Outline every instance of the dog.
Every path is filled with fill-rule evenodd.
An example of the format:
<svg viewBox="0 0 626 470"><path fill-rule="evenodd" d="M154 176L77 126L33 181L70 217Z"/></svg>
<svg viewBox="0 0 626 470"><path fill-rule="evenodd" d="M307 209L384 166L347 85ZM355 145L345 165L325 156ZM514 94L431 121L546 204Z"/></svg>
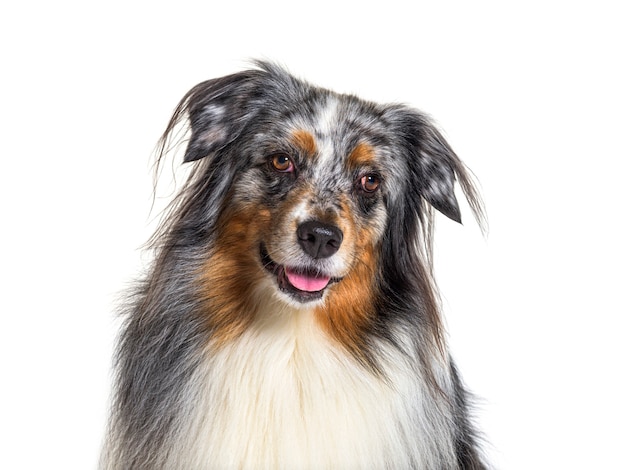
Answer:
<svg viewBox="0 0 626 470"><path fill-rule="evenodd" d="M184 161L193 166L187 180L171 204L152 243L155 261L128 301L115 361L116 376L110 423L100 465L104 469L486 469L471 413L470 399L447 349L431 259L433 218L437 210L454 221L462 222L454 188L457 181L479 223L484 215L481 200L470 173L428 117L421 112L401 104L378 104L313 86L272 63L258 61L248 70L198 84L182 98L159 144L159 162L186 128Z"/></svg>

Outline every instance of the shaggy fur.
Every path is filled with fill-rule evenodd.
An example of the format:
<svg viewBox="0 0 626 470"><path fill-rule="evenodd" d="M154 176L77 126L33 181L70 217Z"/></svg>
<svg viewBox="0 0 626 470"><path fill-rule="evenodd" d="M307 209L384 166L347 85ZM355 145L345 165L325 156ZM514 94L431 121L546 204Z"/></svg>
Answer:
<svg viewBox="0 0 626 470"><path fill-rule="evenodd" d="M161 141L161 158L185 121L190 129L184 160L195 166L154 239L155 261L129 303L117 353L115 394L109 433L101 461L102 469L483 469L469 413L467 395L446 346L430 258L433 209L460 223L460 212L453 188L458 181L479 221L483 219L480 201L463 164L425 115L404 105L379 105L309 85L271 64L259 62L257 68L201 83L188 92L179 105Z"/></svg>

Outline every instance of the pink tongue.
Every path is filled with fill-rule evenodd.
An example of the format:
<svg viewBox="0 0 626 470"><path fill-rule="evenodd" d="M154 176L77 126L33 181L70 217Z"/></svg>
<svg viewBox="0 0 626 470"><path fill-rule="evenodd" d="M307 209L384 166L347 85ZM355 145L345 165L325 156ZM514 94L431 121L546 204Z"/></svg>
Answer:
<svg viewBox="0 0 626 470"><path fill-rule="evenodd" d="M290 283L296 288L302 291L311 292L317 292L323 290L328 284L331 278L327 276L314 276L295 272L285 267L285 273Z"/></svg>

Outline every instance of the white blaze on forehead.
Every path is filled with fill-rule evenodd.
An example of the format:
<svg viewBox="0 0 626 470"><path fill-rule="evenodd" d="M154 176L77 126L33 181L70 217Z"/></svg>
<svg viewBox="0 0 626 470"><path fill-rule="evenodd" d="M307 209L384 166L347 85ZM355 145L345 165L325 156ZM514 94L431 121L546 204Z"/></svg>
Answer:
<svg viewBox="0 0 626 470"><path fill-rule="evenodd" d="M319 158L318 167L324 169L334 156L334 148L331 136L337 124L337 119L339 104L339 100L333 96L329 96L327 100L319 110L316 116L316 133L319 137L318 144Z"/></svg>
<svg viewBox="0 0 626 470"><path fill-rule="evenodd" d="M336 124L336 120L339 104L339 100L333 96L329 96L327 100L319 111L318 116L317 127L321 134L330 134Z"/></svg>

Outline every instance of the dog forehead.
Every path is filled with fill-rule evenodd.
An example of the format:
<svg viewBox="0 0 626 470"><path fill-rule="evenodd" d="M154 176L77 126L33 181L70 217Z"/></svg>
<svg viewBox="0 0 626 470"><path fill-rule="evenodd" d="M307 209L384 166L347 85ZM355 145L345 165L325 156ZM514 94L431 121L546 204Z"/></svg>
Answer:
<svg viewBox="0 0 626 470"><path fill-rule="evenodd" d="M374 164L377 154L381 153L381 148L375 149L374 141L380 143L387 140L385 136L388 132L380 113L374 113L372 107L364 106L363 102L354 97L330 93L322 98L318 97L300 108L289 121L288 128L292 143L306 155L315 156L317 166L323 167L331 166L335 163L348 163L352 166L363 164Z"/></svg>

